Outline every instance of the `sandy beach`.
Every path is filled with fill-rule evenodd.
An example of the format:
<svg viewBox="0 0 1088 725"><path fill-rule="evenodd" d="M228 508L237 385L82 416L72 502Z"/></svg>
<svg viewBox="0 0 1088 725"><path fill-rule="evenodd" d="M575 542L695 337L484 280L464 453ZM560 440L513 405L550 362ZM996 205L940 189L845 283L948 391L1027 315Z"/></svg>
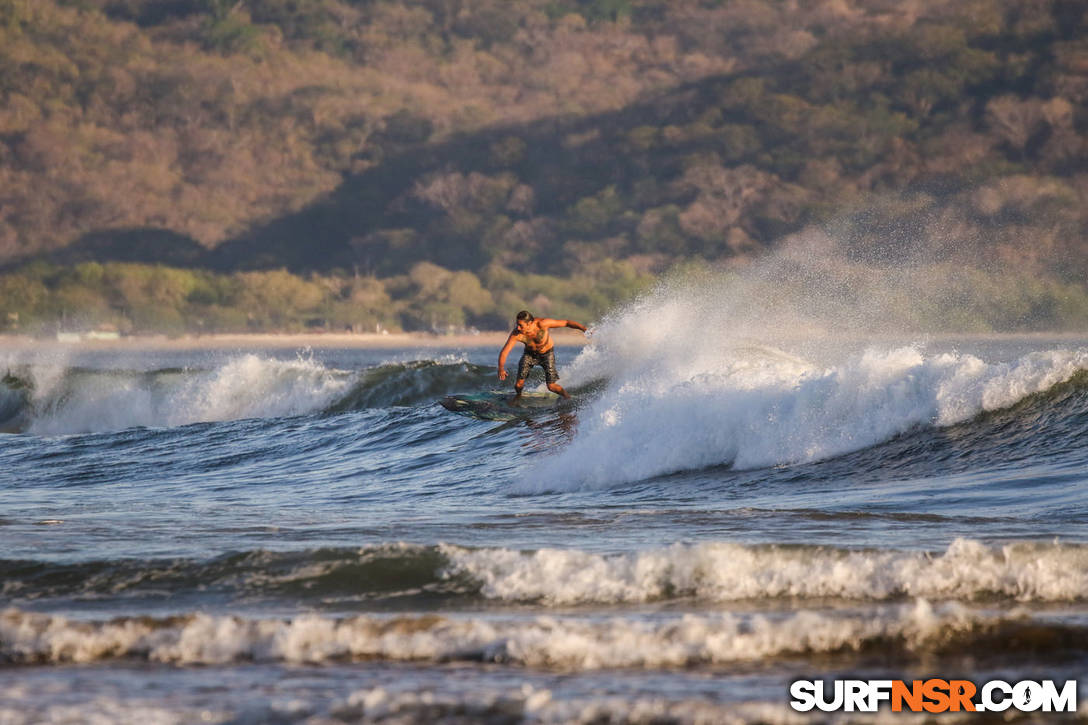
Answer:
<svg viewBox="0 0 1088 725"><path fill-rule="evenodd" d="M220 349L340 348L347 349L418 348L456 348L501 347L509 333L502 331L491 331L474 334L439 335L423 333L357 334L331 333L303 334L221 334L171 337L164 335L140 336L127 336L116 339L83 339L66 343L55 339L8 335L0 336L0 349L48 348L53 347L86 349L147 350ZM553 330L556 342L561 345L581 345L587 342L584 336L572 330Z"/></svg>
<svg viewBox="0 0 1088 725"><path fill-rule="evenodd" d="M82 339L70 341L24 335L0 335L0 351L24 349L135 350L165 350L297 349L314 348L341 349L464 348L501 347L509 333L505 331L485 331L474 334L389 333L385 334L364 333L252 334L221 334L173 336L161 335L141 335L125 336L115 339ZM1088 332L1042 331L1027 333L932 333L914 335L907 333L859 336L864 341L900 344L927 342L955 341L1060 342L1083 341ZM559 328L551 331L557 344L563 346L583 346L591 340L577 331ZM783 343L818 340L820 335L787 339Z"/></svg>

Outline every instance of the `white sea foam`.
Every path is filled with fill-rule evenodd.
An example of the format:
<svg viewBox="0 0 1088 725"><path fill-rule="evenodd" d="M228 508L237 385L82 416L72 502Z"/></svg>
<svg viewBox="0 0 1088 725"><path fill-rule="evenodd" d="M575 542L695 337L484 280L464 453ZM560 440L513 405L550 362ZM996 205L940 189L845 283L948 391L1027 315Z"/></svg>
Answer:
<svg viewBox="0 0 1088 725"><path fill-rule="evenodd" d="M311 359L279 360L246 353L212 369L146 375L133 372L73 372L64 367L35 365L29 367L33 386L30 432L41 435L118 430L136 426L167 427L199 422L296 415L320 410L345 392L354 381L354 374L329 369Z"/></svg>
<svg viewBox="0 0 1088 725"><path fill-rule="evenodd" d="M520 691L453 693L390 691L380 687L357 691L331 709L333 715L346 721L377 722L465 722L465 715L486 722L493 718L504 722L515 716L520 722L545 724L592 723L719 723L723 725L744 725L748 723L783 725L815 722L816 718L794 712L783 704L748 702L722 704L700 699L690 700L674 700L653 697L627 698L618 697L568 698L556 697L552 690L524 685Z"/></svg>
<svg viewBox="0 0 1088 725"><path fill-rule="evenodd" d="M469 718L485 722L493 720L557 725L606 723L640 725L671 723L678 725L804 725L808 723L885 723L889 725L911 725L933 720L931 715L892 711L886 708L874 713L802 713L792 710L781 697L771 701L718 702L701 698L684 700L661 697L563 697L561 693L525 684L520 691L450 693L429 691L391 691L380 687L356 691L344 701L334 705L330 712L340 722L416 722L461 724ZM942 713L941 721L949 723L970 721L975 713Z"/></svg>
<svg viewBox="0 0 1088 725"><path fill-rule="evenodd" d="M748 546L732 543L677 544L664 549L609 555L574 550L542 549L526 553L508 549L468 549L446 545L441 548L449 562L448 573L467 575L479 582L484 597L512 601L538 601L555 605L644 602L676 597L693 597L718 602L770 598L835 598L868 601L910 597L969 600L995 596L1025 602L1074 601L1088 599L1088 548L1074 545L1020 543L991 548L973 540L959 539L940 554L887 550L850 550L809 547Z"/></svg>
<svg viewBox="0 0 1088 725"><path fill-rule="evenodd" d="M234 722L229 713L212 711L207 708L173 708L147 700L137 701L98 696L89 701L72 704L41 704L37 706L24 702L9 706L0 704L0 721L6 725L75 725L81 723L91 723L96 725L188 725L195 722L214 723Z"/></svg>
<svg viewBox="0 0 1088 725"><path fill-rule="evenodd" d="M1088 348L1035 352L1012 362L992 362L967 354L928 354L920 347L872 342L896 336L901 340L924 340L926 320L953 319L982 325L961 302L972 293L933 273L922 246L912 264L894 265L861 262L851 245L814 230L783 240L776 250L738 272L706 270L702 277L671 280L603 320L593 331L593 341L563 372L565 386L576 387L597 380L609 381L597 399L578 412L579 431L572 443L550 458L532 460L514 490L527 493L606 486L718 465L751 468L816 461L865 448L921 426L950 425L1014 403L1088 368ZM895 239L873 240L871 259L902 259L907 250Z"/></svg>
<svg viewBox="0 0 1088 725"><path fill-rule="evenodd" d="M1022 542L991 546L969 539L957 539L943 551L838 548L817 546L748 545L730 542L699 542L613 554L567 549L544 548L526 551L504 548L469 548L448 544L435 547L412 544L382 545L313 558L307 553L254 552L225 568L220 561L202 562L179 560L132 562L87 573L72 589L41 586L39 579L56 579L58 574L12 573L0 589L9 601L30 602L47 597L74 596L78 598L159 593L159 583L165 579L192 581L254 596L289 589L324 592L303 597L398 598L426 591L441 596L473 596L498 602L529 602L544 607L626 604L688 599L703 603L769 600L837 600L867 603L892 602L910 598L1015 603L1088 602L1088 545ZM415 587L390 571L411 572ZM60 567L68 579L72 567Z"/></svg>
<svg viewBox="0 0 1088 725"><path fill-rule="evenodd" d="M602 327L594 343L570 367L568 385L608 376L607 390L579 413L579 433L570 444L550 458L535 459L513 489L524 493L610 486L674 472L727 464L740 469L818 461L872 446L919 427L953 425L982 413L1007 407L1034 393L1044 391L1088 368L1088 349L1035 352L1009 363L988 363L973 355L948 353L927 355L917 347L869 347L832 364L820 365L766 346L708 338L691 317L699 314L682 303L647 303Z"/></svg>
<svg viewBox="0 0 1088 725"><path fill-rule="evenodd" d="M801 610L787 615L690 614L639 618L593 618L546 616L531 618L451 618L429 615L396 618L368 616L339 619L310 615L287 620L255 619L197 614L173 620L125 619L106 622L73 622L62 617L9 610L0 615L0 652L6 660L48 663L83 663L130 656L165 663L217 665L241 661L305 663L323 663L362 659L435 661L476 660L564 670L590 670L621 667L655 669L762 660L773 657L853 651L877 642L898 642L903 652L922 650L1001 622L952 603L935 608L922 599L912 604L849 612Z"/></svg>
<svg viewBox="0 0 1088 725"><path fill-rule="evenodd" d="M651 723L745 725L801 725L820 722L883 723L894 725L922 722L927 716L883 710L876 713L801 713L793 711L780 697L769 701L751 700L725 702L699 697L686 699L652 696L569 696L561 686L550 688L524 683L519 687L481 686L477 681L469 688L453 686L368 686L341 697L330 697L327 690L315 690L280 680L273 695L248 693L248 705L237 705L234 698L210 707L207 688L171 693L169 700L113 691L105 695L100 684L94 692L64 693L65 703L56 703L57 692L49 688L30 688L20 685L0 686L0 721L8 725L29 725L91 723L118 725L170 725L196 722L259 725L270 723L321 725L336 723L426 723L430 725L462 725L467 722L519 722L543 725L607 723L647 725ZM941 722L957 722L971 718L973 714L945 713Z"/></svg>

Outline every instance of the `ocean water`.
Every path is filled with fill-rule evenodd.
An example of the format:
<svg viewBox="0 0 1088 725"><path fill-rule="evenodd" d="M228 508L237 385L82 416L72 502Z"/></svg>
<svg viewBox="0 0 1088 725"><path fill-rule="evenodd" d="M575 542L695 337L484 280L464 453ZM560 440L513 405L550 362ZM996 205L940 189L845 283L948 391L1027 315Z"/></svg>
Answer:
<svg viewBox="0 0 1088 725"><path fill-rule="evenodd" d="M494 389L497 349L95 350L49 346L0 350L0 663L0 723L821 722L832 716L795 713L788 707L790 681L815 678L1076 679L1088 691L1088 339L785 336L706 335L705 318L677 319L667 306L649 304L602 321L588 346L558 348L563 383L578 397L575 408L514 422L487 422L451 414L435 402L448 393ZM853 723L890 718L886 713L840 717Z"/></svg>

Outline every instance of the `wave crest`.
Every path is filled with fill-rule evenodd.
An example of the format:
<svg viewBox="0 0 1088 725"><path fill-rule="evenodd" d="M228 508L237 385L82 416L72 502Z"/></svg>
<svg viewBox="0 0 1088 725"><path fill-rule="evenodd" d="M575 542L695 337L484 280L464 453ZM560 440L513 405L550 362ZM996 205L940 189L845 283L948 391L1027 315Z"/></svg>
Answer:
<svg viewBox="0 0 1088 725"><path fill-rule="evenodd" d="M275 418L326 412L332 413L380 407L413 406L463 388L478 388L490 379L490 369L460 360L427 360L385 364L360 370L337 370L304 355L292 360L281 360L245 353L210 369L168 369L147 371L103 370L44 365L10 365L0 384L0 431L53 435L121 430L134 427L174 427L192 423L259 418Z"/></svg>
<svg viewBox="0 0 1088 725"><path fill-rule="evenodd" d="M455 598L500 602L530 602L547 606L631 604L689 599L714 602L778 599L883 602L922 597L934 600L1044 602L1088 601L1088 546L1067 544L1012 543L997 548L961 538L942 552L843 549L803 546L746 545L724 542L685 544L625 554L604 554L568 549L542 549L524 552L506 548L471 549L452 545L426 546L401 544L352 549L326 549L292 552L253 551L204 561L164 560L49 564L0 560L3 596L9 601L70 600L117 598L159 600L171 592L196 591L225 598L252 601L288 596L328 607L347 603L400 607L410 601L421 607Z"/></svg>
<svg viewBox="0 0 1088 725"><path fill-rule="evenodd" d="M419 616L333 618L307 615L285 620L215 616L199 613L165 619L125 618L104 622L71 621L62 617L9 610L0 615L0 659L21 664L85 663L118 658L133 658L178 664L217 665L241 661L309 663L373 660L493 662L571 671L610 668L681 668L788 657L876 652L909 660L921 654L956 655L963 651L1009 654L1036 652L1039 644L1049 642L1051 647L1081 649L1067 642L1083 638L1083 632L1063 625L1034 623L1019 617L991 617L954 605L935 607L921 599L912 604L861 612L803 610L785 615L731 613L606 619L573 617L499 618ZM1045 637L1039 629L1053 630Z"/></svg>
<svg viewBox="0 0 1088 725"><path fill-rule="evenodd" d="M594 377L611 367L618 372L600 398L581 410L579 435L557 455L535 462L513 489L521 493L613 486L671 473L723 465L744 469L813 462L861 450L916 430L956 425L991 411L1005 409L1083 374L1088 370L1088 349L1035 352L1008 363L988 363L972 355L948 353L928 356L912 346L889 349L870 348L839 363L824 367L760 346L725 346L696 353L688 360L664 343L646 348L640 361L632 362L626 345L610 347L607 341L575 362L577 375Z"/></svg>
<svg viewBox="0 0 1088 725"><path fill-rule="evenodd" d="M804 599L823 598L876 601L915 597L964 600L1009 599L1025 602L1074 601L1088 599L1088 547L1021 543L993 549L973 540L955 540L944 553L831 549L819 547L749 546L731 543L701 543L628 554L605 555L573 550L544 549L525 553L504 549L466 549L444 546L452 570L478 581L484 597L512 601L541 601L555 605L598 603L642 602L688 597L718 602L780 598Z"/></svg>

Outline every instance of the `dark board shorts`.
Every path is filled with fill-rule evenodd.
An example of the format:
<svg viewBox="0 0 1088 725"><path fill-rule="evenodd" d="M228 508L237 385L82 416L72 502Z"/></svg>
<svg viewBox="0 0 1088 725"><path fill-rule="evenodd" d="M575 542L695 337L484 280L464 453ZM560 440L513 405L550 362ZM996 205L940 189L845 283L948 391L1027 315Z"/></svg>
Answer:
<svg viewBox="0 0 1088 725"><path fill-rule="evenodd" d="M554 348L545 353L538 354L527 351L522 355L518 367L517 380L525 380L533 367L539 365L544 369L546 381L549 385L559 380L555 359Z"/></svg>

